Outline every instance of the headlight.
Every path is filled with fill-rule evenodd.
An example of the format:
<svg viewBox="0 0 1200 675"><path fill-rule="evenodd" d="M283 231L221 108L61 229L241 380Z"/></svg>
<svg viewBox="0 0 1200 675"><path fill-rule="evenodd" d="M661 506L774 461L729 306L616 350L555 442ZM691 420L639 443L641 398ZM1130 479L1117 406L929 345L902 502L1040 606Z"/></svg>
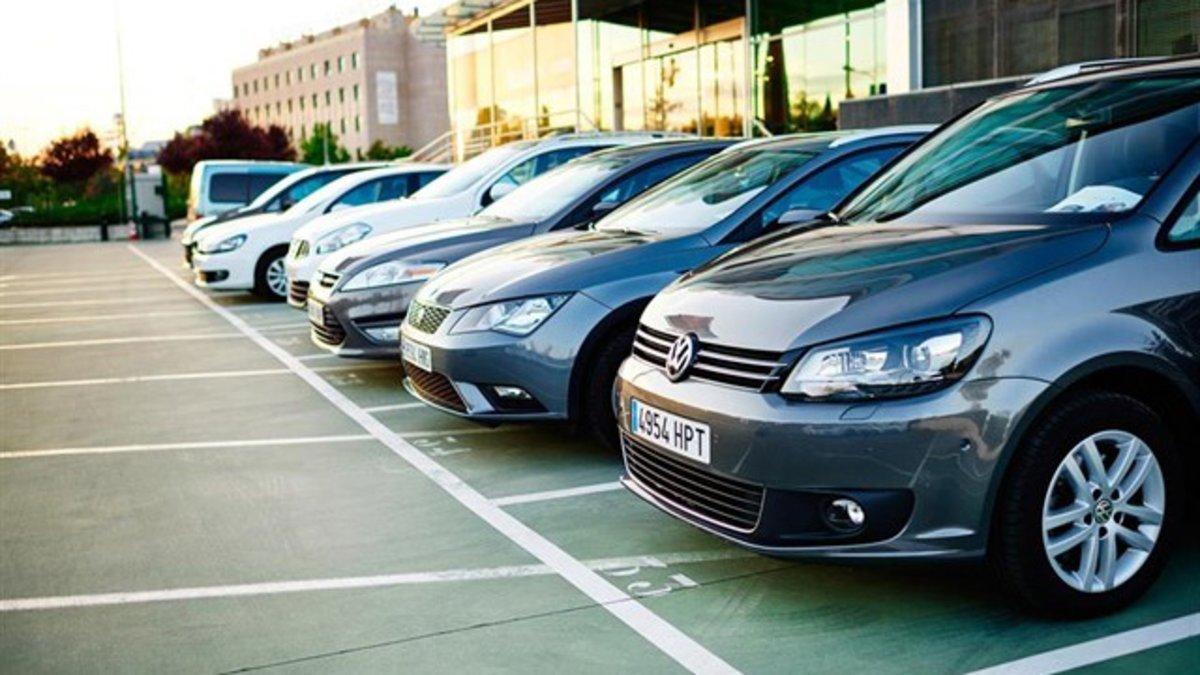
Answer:
<svg viewBox="0 0 1200 675"><path fill-rule="evenodd" d="M215 245L211 243L211 239L200 242L198 248L199 252L206 254L215 254L229 252L235 250L244 244L247 239L247 234L238 234L218 241Z"/></svg>
<svg viewBox="0 0 1200 675"><path fill-rule="evenodd" d="M844 401L895 397L925 393L942 388L961 378L973 365L990 333L991 322L981 315L933 322L891 330L815 347L807 352L782 386L781 393L799 395L809 400Z"/></svg>
<svg viewBox="0 0 1200 675"><path fill-rule="evenodd" d="M517 336L525 336L532 333L568 299L568 294L528 298L502 302L471 308L453 327L450 333L465 333L491 330Z"/></svg>
<svg viewBox="0 0 1200 675"><path fill-rule="evenodd" d="M380 264L370 267L354 275L342 286L342 290L357 290L401 284L425 280L447 265L443 262L419 263L397 261Z"/></svg>
<svg viewBox="0 0 1200 675"><path fill-rule="evenodd" d="M328 254L364 238L372 231L371 227L364 223L355 223L339 229L317 240L315 250L317 254Z"/></svg>

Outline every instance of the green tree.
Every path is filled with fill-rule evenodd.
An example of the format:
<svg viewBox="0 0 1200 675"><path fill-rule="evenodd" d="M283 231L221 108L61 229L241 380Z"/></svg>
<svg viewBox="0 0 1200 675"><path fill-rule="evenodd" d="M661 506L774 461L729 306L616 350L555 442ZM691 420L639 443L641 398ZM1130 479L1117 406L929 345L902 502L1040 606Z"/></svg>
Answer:
<svg viewBox="0 0 1200 675"><path fill-rule="evenodd" d="M381 161L394 160L409 156L413 153L413 149L407 145L395 146L396 147L386 145L380 140L376 140L370 145L365 154L360 154L359 159Z"/></svg>
<svg viewBox="0 0 1200 675"><path fill-rule="evenodd" d="M346 163L350 160L350 154L346 149L338 144L338 136L332 132L330 124L316 123L313 128L312 133L301 143L300 153L302 162L315 165L325 164L327 158L330 164Z"/></svg>

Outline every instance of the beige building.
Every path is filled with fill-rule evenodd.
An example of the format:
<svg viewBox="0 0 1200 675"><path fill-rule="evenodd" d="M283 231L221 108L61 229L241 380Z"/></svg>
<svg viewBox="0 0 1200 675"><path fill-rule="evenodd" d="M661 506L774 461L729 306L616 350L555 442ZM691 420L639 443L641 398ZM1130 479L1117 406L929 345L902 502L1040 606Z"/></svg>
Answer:
<svg viewBox="0 0 1200 675"><path fill-rule="evenodd" d="M310 135L316 123L329 123L345 148L354 156L378 140L390 146L407 145L416 150L445 132L448 126L445 47L418 41L410 28L415 19L391 8L384 13L260 51L257 62L234 70L232 104L257 125L277 124L288 130L297 144Z"/></svg>

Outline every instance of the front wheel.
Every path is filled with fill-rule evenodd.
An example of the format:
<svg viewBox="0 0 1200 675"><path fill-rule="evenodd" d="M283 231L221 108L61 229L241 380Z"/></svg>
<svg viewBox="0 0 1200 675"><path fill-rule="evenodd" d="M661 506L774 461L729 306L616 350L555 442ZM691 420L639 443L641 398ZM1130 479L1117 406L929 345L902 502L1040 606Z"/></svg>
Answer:
<svg viewBox="0 0 1200 675"><path fill-rule="evenodd" d="M617 372L621 364L631 353L635 329L630 327L620 331L606 339L593 360L587 374L588 379L584 385L582 414L585 429L610 449L619 449L619 434L616 414L615 387Z"/></svg>
<svg viewBox="0 0 1200 675"><path fill-rule="evenodd" d="M273 300L286 300L288 289L288 281L286 273L285 262L287 247L278 247L269 250L260 258L256 266L254 293L261 297Z"/></svg>
<svg viewBox="0 0 1200 675"><path fill-rule="evenodd" d="M1171 435L1160 416L1138 400L1123 395L1105 392L1083 392L1055 406L1019 451L997 504L998 514L992 561L1005 585L1019 602L1040 614L1084 618L1110 612L1132 603L1150 587L1165 564L1175 523L1180 518L1182 482L1179 478Z"/></svg>

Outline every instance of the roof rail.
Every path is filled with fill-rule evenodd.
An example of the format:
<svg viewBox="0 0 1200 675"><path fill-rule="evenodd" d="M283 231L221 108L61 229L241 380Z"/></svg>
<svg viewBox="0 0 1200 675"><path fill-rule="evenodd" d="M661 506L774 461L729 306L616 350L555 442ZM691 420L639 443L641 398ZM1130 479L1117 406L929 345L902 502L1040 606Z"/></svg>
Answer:
<svg viewBox="0 0 1200 675"><path fill-rule="evenodd" d="M1031 86L1060 80L1083 74L1166 60L1166 57L1131 57L1088 61L1065 65L1044 72L1025 82L1023 86Z"/></svg>

